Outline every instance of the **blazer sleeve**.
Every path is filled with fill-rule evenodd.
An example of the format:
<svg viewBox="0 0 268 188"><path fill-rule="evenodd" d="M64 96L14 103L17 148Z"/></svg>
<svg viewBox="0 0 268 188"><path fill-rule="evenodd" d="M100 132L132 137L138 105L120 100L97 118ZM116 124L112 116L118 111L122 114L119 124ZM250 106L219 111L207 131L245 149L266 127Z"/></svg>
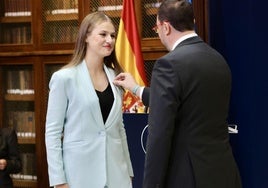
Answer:
<svg viewBox="0 0 268 188"><path fill-rule="evenodd" d="M150 92L150 88L149 87L145 87L142 94L142 101L145 106L149 106Z"/></svg>
<svg viewBox="0 0 268 188"><path fill-rule="evenodd" d="M179 83L179 80L174 70L173 63L166 59L162 59L157 61L154 67L152 76L151 81L150 91L153 93L150 97L150 111L148 121L149 124L148 129L148 133L146 147L146 154L143 187L163 187L166 174L168 167L171 150L172 140L174 128L175 127L176 115L175 113L180 105L180 101L178 97L181 90L181 87Z"/></svg>
<svg viewBox="0 0 268 188"><path fill-rule="evenodd" d="M65 83L64 79L62 75L56 72L52 76L49 86L50 88L49 95L47 112L46 119L46 132L45 137L47 156L48 168L50 185L52 186L58 184L62 184L67 182L65 175L63 162L62 149L62 135L64 124L65 113L68 103L68 99L67 95L65 91Z"/></svg>
<svg viewBox="0 0 268 188"><path fill-rule="evenodd" d="M124 124L122 124L120 132L121 133L121 137L124 151L125 158L127 163L129 176L132 177L134 177L134 174L131 161L130 156L128 145L127 140L126 132L124 126Z"/></svg>
<svg viewBox="0 0 268 188"><path fill-rule="evenodd" d="M128 172L130 177L134 177L134 174L132 165L129 151L127 139L126 131L124 123L122 122L120 125L120 133L123 149L124 154L125 158L128 168ZM120 96L119 100L121 100L122 102L123 94L122 90L117 90L118 92L118 96ZM120 108L120 119L123 120L123 116ZM120 101L120 106L118 106L119 109L122 105L122 104Z"/></svg>

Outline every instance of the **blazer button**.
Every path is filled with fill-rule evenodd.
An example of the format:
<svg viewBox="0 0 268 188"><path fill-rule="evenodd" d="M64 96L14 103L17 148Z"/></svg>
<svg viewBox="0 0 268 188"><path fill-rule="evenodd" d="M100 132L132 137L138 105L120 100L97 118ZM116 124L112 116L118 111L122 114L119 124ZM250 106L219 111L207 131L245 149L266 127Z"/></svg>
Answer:
<svg viewBox="0 0 268 188"><path fill-rule="evenodd" d="M106 135L105 131L99 131L99 136L105 136Z"/></svg>

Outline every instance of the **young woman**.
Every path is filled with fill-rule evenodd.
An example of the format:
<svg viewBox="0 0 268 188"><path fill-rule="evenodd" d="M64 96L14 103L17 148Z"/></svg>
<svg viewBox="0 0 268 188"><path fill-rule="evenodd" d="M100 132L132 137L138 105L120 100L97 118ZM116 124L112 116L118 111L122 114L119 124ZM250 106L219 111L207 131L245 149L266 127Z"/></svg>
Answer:
<svg viewBox="0 0 268 188"><path fill-rule="evenodd" d="M117 62L114 49L116 33L115 28L110 18L101 12L94 12L85 17L80 26L72 60L64 67L53 74L49 86L50 90L48 104L46 124L46 143L48 166L50 185L59 188L81 188L85 187L96 188L132 188L132 183L131 178L133 175L133 171L130 159L121 108L122 104L122 89L112 84L114 78L122 69Z"/></svg>

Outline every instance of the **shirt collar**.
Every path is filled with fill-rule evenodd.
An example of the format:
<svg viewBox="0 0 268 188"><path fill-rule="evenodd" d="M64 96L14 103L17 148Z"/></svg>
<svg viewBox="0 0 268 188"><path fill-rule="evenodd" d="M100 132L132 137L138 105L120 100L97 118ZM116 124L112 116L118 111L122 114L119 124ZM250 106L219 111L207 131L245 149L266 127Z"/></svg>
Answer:
<svg viewBox="0 0 268 188"><path fill-rule="evenodd" d="M174 44L172 50L174 50L176 46L182 42L183 41L189 38L197 36L197 34L195 33L191 33L186 35L185 35L178 39Z"/></svg>

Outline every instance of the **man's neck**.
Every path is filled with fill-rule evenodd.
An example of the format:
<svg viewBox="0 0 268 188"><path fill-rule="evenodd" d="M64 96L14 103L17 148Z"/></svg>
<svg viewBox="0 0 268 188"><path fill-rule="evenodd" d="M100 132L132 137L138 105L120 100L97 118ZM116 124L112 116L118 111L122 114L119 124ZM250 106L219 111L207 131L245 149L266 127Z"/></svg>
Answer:
<svg viewBox="0 0 268 188"><path fill-rule="evenodd" d="M178 33L178 35L177 35L175 40L174 41L172 46L173 46L171 50L173 50L178 44L187 39L198 35L194 32L196 31L190 30L192 31L186 31Z"/></svg>

